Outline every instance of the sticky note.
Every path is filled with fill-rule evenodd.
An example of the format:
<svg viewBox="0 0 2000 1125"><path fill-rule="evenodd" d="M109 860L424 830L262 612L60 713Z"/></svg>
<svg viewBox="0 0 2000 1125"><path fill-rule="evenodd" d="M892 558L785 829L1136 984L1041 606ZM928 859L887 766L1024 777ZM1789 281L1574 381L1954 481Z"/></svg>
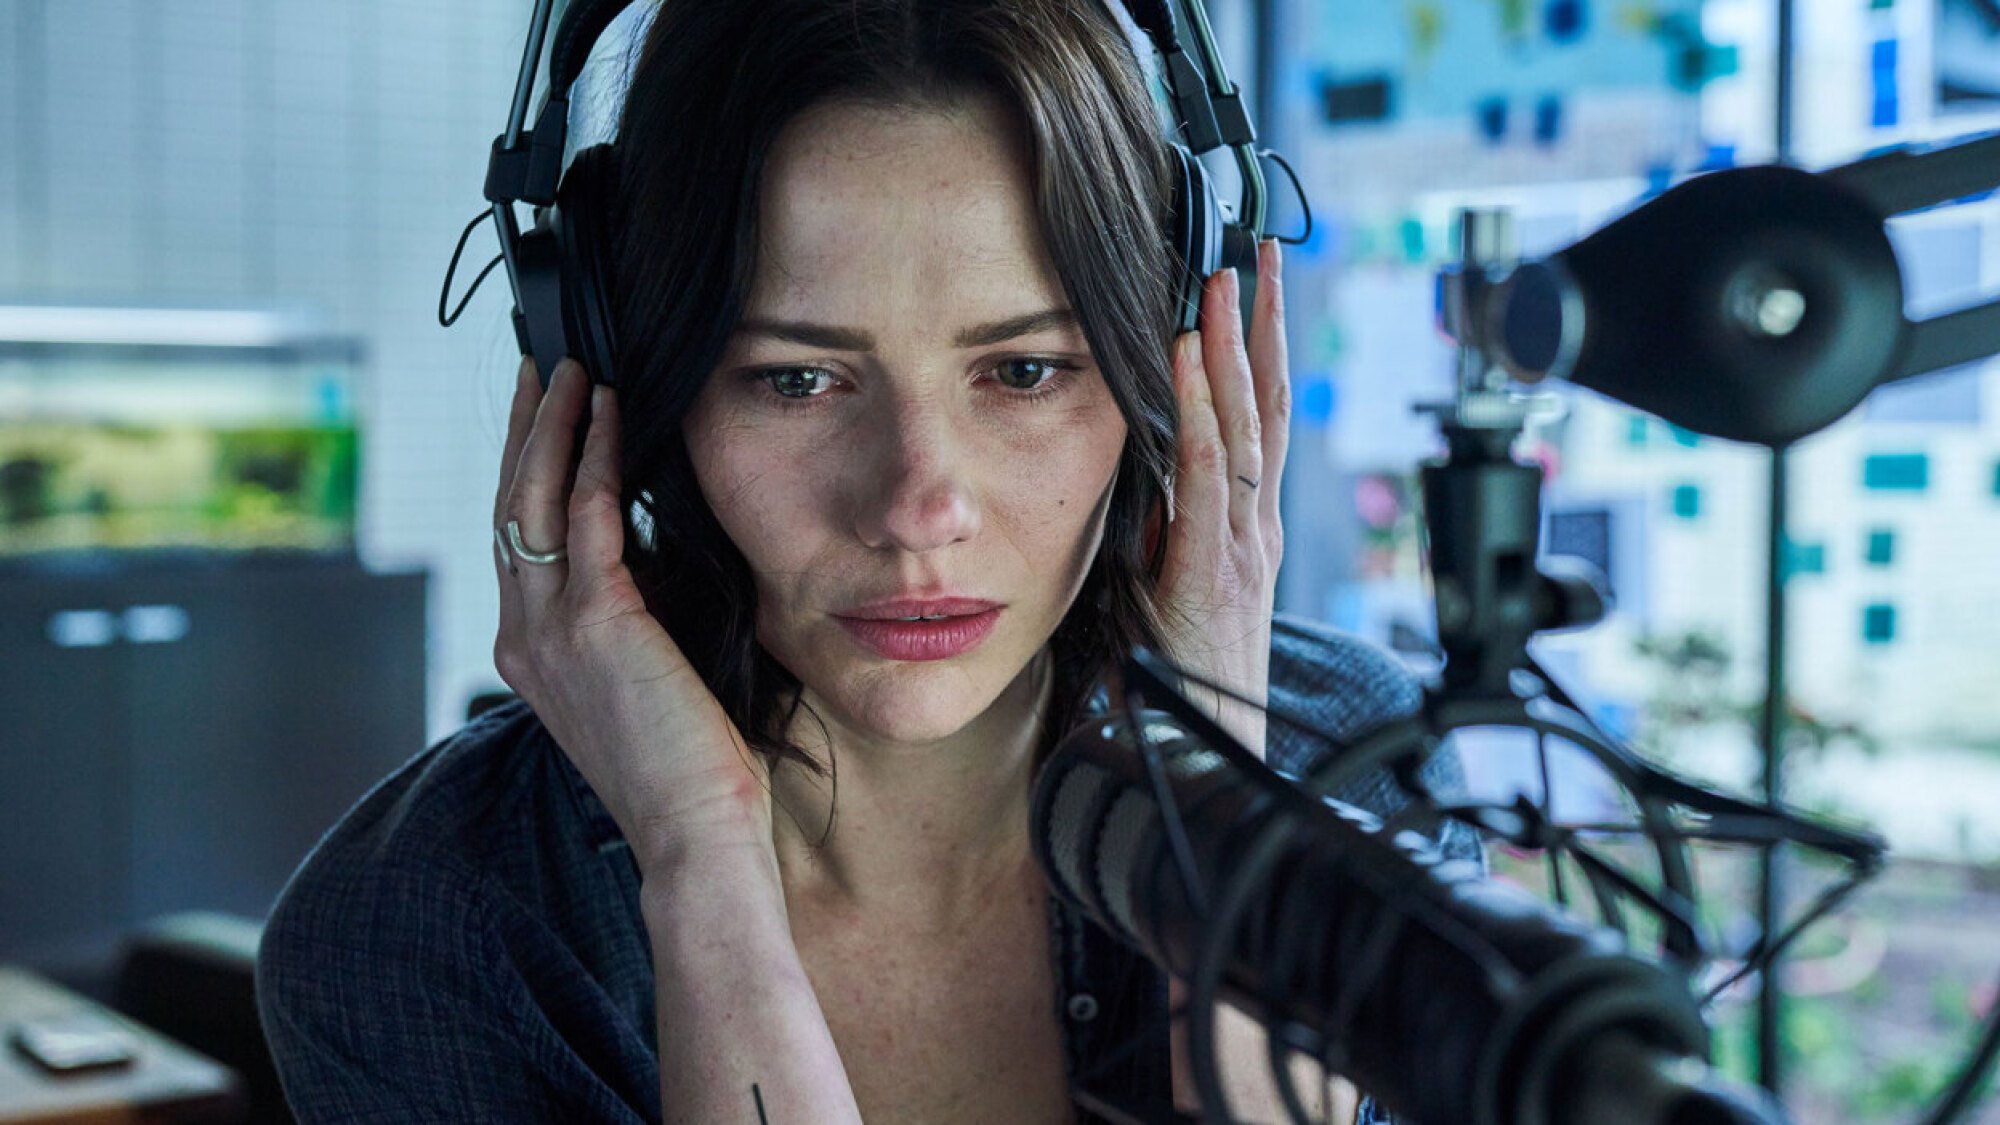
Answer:
<svg viewBox="0 0 2000 1125"><path fill-rule="evenodd" d="M1537 101L1535 112L1534 140L1542 146L1553 145L1559 137L1562 129L1562 116L1563 106L1560 96L1553 94L1547 94Z"/></svg>
<svg viewBox="0 0 2000 1125"><path fill-rule="evenodd" d="M1586 5L1584 0L1548 0L1544 13L1544 29L1551 41L1565 44L1574 42L1582 36L1586 25Z"/></svg>

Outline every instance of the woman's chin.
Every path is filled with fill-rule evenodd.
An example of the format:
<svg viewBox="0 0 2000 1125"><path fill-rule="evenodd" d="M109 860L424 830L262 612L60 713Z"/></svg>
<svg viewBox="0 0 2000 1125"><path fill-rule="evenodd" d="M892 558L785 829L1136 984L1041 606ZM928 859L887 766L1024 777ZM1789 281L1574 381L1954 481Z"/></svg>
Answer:
<svg viewBox="0 0 2000 1125"><path fill-rule="evenodd" d="M971 699L972 685L958 677L898 677L914 682L892 685L876 684L852 701L851 717L855 725L881 741L919 745L938 742L956 735L981 715L992 699Z"/></svg>
<svg viewBox="0 0 2000 1125"><path fill-rule="evenodd" d="M921 746L951 739L989 713L1008 687L1007 678L995 675L992 669L963 665L958 661L940 661L851 670L829 685L834 694L825 700L839 712L842 724L873 741Z"/></svg>

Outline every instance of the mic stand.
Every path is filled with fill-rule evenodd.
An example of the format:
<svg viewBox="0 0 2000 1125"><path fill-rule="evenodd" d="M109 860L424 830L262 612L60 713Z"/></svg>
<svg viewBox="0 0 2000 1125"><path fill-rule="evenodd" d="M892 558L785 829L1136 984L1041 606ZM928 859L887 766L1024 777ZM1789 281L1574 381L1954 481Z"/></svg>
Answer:
<svg viewBox="0 0 2000 1125"><path fill-rule="evenodd" d="M1442 277L1444 326L1461 344L1456 401L1426 408L1441 426L1448 454L1424 468L1425 522L1444 667L1415 715L1351 739L1293 783L1313 799L1325 798L1357 775L1385 768L1413 800L1379 829L1392 840L1407 828L1456 821L1547 860L1551 897L1570 908L1564 861L1577 870L1602 923L1630 939L1640 911L1666 965L1703 987L1703 1007L1751 973L1766 972L1788 944L1881 869L1887 845L1878 835L1810 820L1780 805L1741 799L1685 780L1627 750L1601 730L1528 651L1537 633L1588 625L1603 617L1607 599L1592 575L1536 565L1542 472L1510 456L1528 414L1507 379L1566 375L1595 339L1615 349L1578 366L1574 381L1702 432L1778 446L1839 418L1875 386L1988 355L2000 341L2000 300L1917 323L1902 318L1899 301L1825 299L1828 294L1900 291L1879 225L1889 215L1958 198L2000 184L2000 133L1944 148L1896 151L1819 175L1778 168L1719 173L1680 187L1552 259L1515 266L1510 216L1487 211L1461 215L1462 261ZM1717 964L1698 927L1688 841L1767 848L1790 842L1842 862L1847 870L1780 932L1764 931L1726 967ZM1707 286L1692 303L1755 341L1757 354L1684 355L1728 334L1674 327L1663 310L1618 304L1607 317L1591 317L1570 269L1659 256L1612 252L1641 242L1676 261L1724 255L1732 266L1670 271ZM1534 732L1542 777L1541 802L1451 800L1428 790L1419 769L1453 731L1502 726ZM1565 824L1551 812L1550 738L1578 747L1621 787L1634 815L1630 824ZM1123 666L1130 714L1149 704L1171 714L1231 760L1253 759L1177 695L1177 680L1240 696L1140 651ZM1191 1040L1212 1049L1214 981L1245 897L1229 882L1220 886L1195 992ZM1922 1120L1942 1125L1962 1117L1978 1079L2000 1053L2000 1010L1995 1011L1954 1081ZM1654 872L1636 875L1598 843L1620 837L1645 842ZM1689 230L1758 230L1781 219L1788 241L1732 235L1720 245L1687 242ZM1831 329L1855 330L1854 320L1873 326L1870 355L1858 358L1837 347ZM1801 198L1854 213L1843 223L1794 223ZM1211 1050L1197 1049L1195 1063L1205 1102L1219 1089ZM1300 1117L1274 1036L1271 1065L1295 1117ZM1667 368L1719 376L1694 388L1656 375ZM1314 727L1282 709L1265 707L1267 714L1302 731ZM1322 1060L1342 1049L1333 1036L1319 1045ZM1801 328L1830 311L1827 332ZM1149 742L1140 739L1149 770L1158 771ZM1750 260L1780 249L1785 262ZM1782 390L1757 382L1777 371ZM1164 803L1171 832L1178 816Z"/></svg>
<svg viewBox="0 0 2000 1125"><path fill-rule="evenodd" d="M1448 454L1422 469L1428 554L1444 668L1412 721L1380 730L1316 770L1307 783L1321 795L1358 771L1386 765L1422 807L1546 858L1551 893L1560 906L1572 906L1562 860L1574 861L1603 923L1630 937L1627 907L1635 904L1653 918L1661 954L1694 978L1712 959L1696 923L1697 892L1685 844L1690 840L1768 846L1790 841L1845 862L1848 871L1780 934L1763 934L1742 957L1740 967L1702 994L1706 1005L1737 979L1762 970L1810 924L1834 908L1881 868L1887 845L1878 835L1813 821L1780 806L1735 798L1678 777L1622 746L1598 727L1528 650L1539 633L1586 627L1602 620L1610 604L1599 575L1577 560L1538 560L1543 471L1514 459L1510 451L1528 416L1523 399L1508 390L1508 371L1490 357L1499 350L1487 330L1499 324L1488 303L1506 286L1515 261L1510 213L1468 210L1460 215L1462 262L1442 275L1444 329L1460 343L1456 401L1420 407L1438 421ZM1422 787L1416 767L1454 731L1476 727L1506 727L1534 731L1542 783L1541 804L1519 796L1510 804L1442 801ZM1551 737L1586 752L1623 789L1635 812L1633 825L1562 825L1552 813ZM1645 838L1656 870L1644 880L1598 851L1590 838L1623 833Z"/></svg>
<svg viewBox="0 0 2000 1125"><path fill-rule="evenodd" d="M1631 944L1639 917L1656 937L1667 978L1685 989L1712 961L1698 926L1688 840L1761 845L1789 841L1837 857L1851 869L1782 934L1764 934L1742 957L1742 965L1699 997L1705 1006L1739 978L1763 968L1810 923L1834 908L1880 867L1885 845L1874 835L1817 823L1785 809L1716 792L1670 774L1610 739L1533 657L1528 642L1540 632L1585 626L1603 618L1608 600L1592 574L1537 567L1542 471L1510 455L1528 414L1488 357L1477 326L1512 253L1508 216L1470 212L1461 218L1465 262L1445 278L1444 320L1462 342L1457 400L1427 408L1445 435L1447 456L1423 468L1425 513L1439 637L1447 662L1415 715L1375 728L1318 761L1285 797L1327 798L1351 778L1383 767L1413 800L1378 828L1385 841L1452 820L1547 859L1553 896L1572 910L1563 862L1578 869L1601 922ZM1231 880L1207 888L1184 860L1180 878L1191 894L1207 899L1205 938L1191 981L1190 1044L1205 1106L1217 1104L1222 1086L1215 1069L1213 1013L1231 935L1242 925L1253 891L1285 846L1281 827L1246 844ZM1535 732L1544 782L1540 805L1523 795L1507 803L1446 798L1425 786L1420 769L1454 731L1494 726ZM1638 1072L1599 1059L1621 1075L1587 1073L1577 1087L1563 1084L1564 1060L1548 1052L1513 1055L1509 1071L1480 1075L1487 1120L1513 1122L1589 1121L1594 1100ZM1632 824L1565 824L1550 811L1548 741L1553 738L1583 749L1625 792L1635 813ZM1175 679L1235 694L1140 651L1124 664L1127 710L1136 717L1147 704L1166 711L1247 772L1256 772L1250 756L1177 694ZM1319 1038L1272 1034L1271 1068L1295 1120L1306 1120L1281 1062L1287 1049L1312 1049L1337 1071L1347 1026L1339 1019ZM1636 874L1598 845L1608 835L1645 841L1654 871ZM1669 1054L1697 1066L1706 1045L1684 1037ZM1635 1010L1653 1019L1679 1004L1659 994ZM1155 778L1162 769L1148 737L1139 737L1139 752ZM1311 726L1277 708L1266 713L1303 730ZM1707 1109L1723 1115L1733 1095L1718 1093ZM1365 976L1376 971L1377 949L1354 969ZM1765 1107L1744 1107L1741 1120L1764 1120ZM1592 1004L1588 984L1573 1002ZM1172 810L1161 782L1161 808ZM1660 1071L1650 1081L1672 1084Z"/></svg>

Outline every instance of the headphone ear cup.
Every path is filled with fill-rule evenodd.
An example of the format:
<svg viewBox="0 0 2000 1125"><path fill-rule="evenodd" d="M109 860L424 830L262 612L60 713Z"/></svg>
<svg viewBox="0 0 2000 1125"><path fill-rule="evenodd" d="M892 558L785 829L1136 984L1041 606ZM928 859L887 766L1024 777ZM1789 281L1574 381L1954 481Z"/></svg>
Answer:
<svg viewBox="0 0 2000 1125"><path fill-rule="evenodd" d="M536 208L533 227L521 233L515 249L521 318L520 327L524 329L528 348L533 355L542 388L547 389L557 362L569 353L564 327L561 251L550 208Z"/></svg>
<svg viewBox="0 0 2000 1125"><path fill-rule="evenodd" d="M1173 202L1168 235L1177 255L1174 294L1178 334L1198 328L1202 289L1205 279L1223 266L1225 221L1210 178L1198 158L1182 145L1169 145L1173 154L1172 169Z"/></svg>
<svg viewBox="0 0 2000 1125"><path fill-rule="evenodd" d="M562 179L552 225L559 245L561 278L560 308L567 353L579 360L595 383L616 386L613 362L616 352L609 287L608 248L604 230L616 160L612 145L600 144L581 150Z"/></svg>

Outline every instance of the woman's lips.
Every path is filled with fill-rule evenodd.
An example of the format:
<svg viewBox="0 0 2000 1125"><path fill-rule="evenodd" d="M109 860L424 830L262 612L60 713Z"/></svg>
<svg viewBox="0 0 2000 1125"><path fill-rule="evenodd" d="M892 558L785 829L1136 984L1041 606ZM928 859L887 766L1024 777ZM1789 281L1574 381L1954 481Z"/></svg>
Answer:
<svg viewBox="0 0 2000 1125"><path fill-rule="evenodd" d="M945 659L960 655L981 643L992 632L1002 608L997 606L976 614L913 622L836 617L840 624L865 647L887 659L905 661L925 661Z"/></svg>

